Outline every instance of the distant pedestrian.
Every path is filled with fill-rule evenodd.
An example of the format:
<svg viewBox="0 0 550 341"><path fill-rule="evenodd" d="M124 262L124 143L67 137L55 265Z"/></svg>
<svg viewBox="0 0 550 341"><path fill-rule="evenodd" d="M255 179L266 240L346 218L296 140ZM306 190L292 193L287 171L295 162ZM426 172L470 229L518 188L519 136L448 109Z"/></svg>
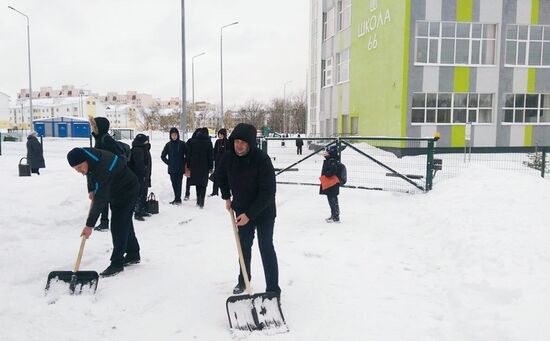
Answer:
<svg viewBox="0 0 550 341"><path fill-rule="evenodd" d="M302 137L301 139L300 134L297 135L296 143L297 151L297 155L302 155L302 147L304 143Z"/></svg>
<svg viewBox="0 0 550 341"><path fill-rule="evenodd" d="M87 176L88 190L94 192L89 197L92 201L85 226L80 235L89 238L92 233L92 229L104 207L110 202L112 211L111 224L111 230L113 249L110 259L111 263L100 275L104 277L113 276L124 270L124 266L140 263L140 247L134 231L132 216L139 189L138 180L134 173L128 168L126 162L113 153L95 148L74 148L67 155L68 164L77 172Z"/></svg>
<svg viewBox="0 0 550 341"><path fill-rule="evenodd" d="M189 179L192 185L195 185L197 197L197 206L203 208L205 203L206 187L207 189L209 175L213 170L213 149L207 128L201 128L196 135L190 142L188 146L188 153L187 164L190 171L190 175Z"/></svg>
<svg viewBox="0 0 550 341"><path fill-rule="evenodd" d="M338 173L338 150L337 146L329 146L324 153L325 159L323 163L320 181L321 179L320 194L323 195L327 195L327 197L331 212L331 216L324 220L329 223L338 222L340 221L340 213L338 200L340 181L337 175Z"/></svg>
<svg viewBox="0 0 550 341"><path fill-rule="evenodd" d="M218 138L215 143L213 151L214 153L214 165L216 168L227 149L227 130L223 128L218 131ZM214 176L213 186L213 190L210 196L217 196L218 194L219 185Z"/></svg>
<svg viewBox="0 0 550 341"><path fill-rule="evenodd" d="M134 218L137 220L144 221L144 217L152 216L146 210L146 202L148 187L150 187L151 165L151 156L149 152L150 145L148 136L142 134L138 134L133 141L132 145L130 161L128 165L137 177L140 188L134 212Z"/></svg>
<svg viewBox="0 0 550 341"><path fill-rule="evenodd" d="M45 168L45 161L43 155L43 149L42 144L38 141L37 134L34 130L28 135L27 140L26 146L27 152L27 161L31 168L31 172L40 175L39 170L41 168Z"/></svg>
<svg viewBox="0 0 550 341"><path fill-rule="evenodd" d="M168 165L168 174L169 172L174 194L174 200L170 202L170 204L177 205L181 204L182 179L183 179L186 154L186 144L180 138L178 128L172 127L169 132L170 140L165 146L161 154L161 158L164 163Z"/></svg>

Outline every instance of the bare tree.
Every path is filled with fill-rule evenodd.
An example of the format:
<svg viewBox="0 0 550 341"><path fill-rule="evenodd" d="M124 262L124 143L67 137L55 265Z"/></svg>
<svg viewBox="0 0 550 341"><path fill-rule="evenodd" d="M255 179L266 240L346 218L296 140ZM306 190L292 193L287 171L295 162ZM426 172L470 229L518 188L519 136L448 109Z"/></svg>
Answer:
<svg viewBox="0 0 550 341"><path fill-rule="evenodd" d="M290 105L290 115L286 114L291 118L288 122L289 130L293 132L300 133L305 133L306 129L307 121L307 102L305 92L301 92L293 97Z"/></svg>
<svg viewBox="0 0 550 341"><path fill-rule="evenodd" d="M180 122L180 111L178 110L174 110L174 111L168 114L164 115L159 115L159 128L164 131L168 131L170 128L174 127L178 127Z"/></svg>
<svg viewBox="0 0 550 341"><path fill-rule="evenodd" d="M273 98L269 110L268 127L275 132L283 132L284 128L283 119L284 107L284 103L282 98Z"/></svg>
<svg viewBox="0 0 550 341"><path fill-rule="evenodd" d="M140 129L144 131L149 130L157 130L159 127L159 106L154 106L149 109L143 108L140 109L141 118L138 116L137 120L139 124L138 125Z"/></svg>
<svg viewBox="0 0 550 341"><path fill-rule="evenodd" d="M250 124L254 125L257 129L261 129L265 124L266 112L264 104L258 101L254 100L249 100L239 111L239 113L244 122L250 123Z"/></svg>

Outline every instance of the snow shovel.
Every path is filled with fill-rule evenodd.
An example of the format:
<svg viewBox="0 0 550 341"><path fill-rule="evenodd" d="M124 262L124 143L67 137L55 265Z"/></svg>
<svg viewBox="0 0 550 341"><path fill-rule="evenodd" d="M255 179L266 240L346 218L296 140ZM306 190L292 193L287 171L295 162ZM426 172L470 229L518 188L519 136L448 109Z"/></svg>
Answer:
<svg viewBox="0 0 550 341"><path fill-rule="evenodd" d="M239 257L239 261L245 284L247 294L234 296L229 297L226 302L226 308L231 329L238 331L245 331L263 330L271 334L283 333L289 331L287 326L281 309L279 297L276 293L260 293L252 294L252 289L248 277L243 255L233 209L228 209L230 214Z"/></svg>
<svg viewBox="0 0 550 341"><path fill-rule="evenodd" d="M86 291L92 289L94 294L97 288L99 277L98 273L95 271L79 271L80 264L86 240L86 236L82 236L80 248L74 269L74 271L53 271L49 273L45 290L48 291L52 282L59 281L69 283L69 288L72 294L78 294L82 293L84 287L88 289Z"/></svg>

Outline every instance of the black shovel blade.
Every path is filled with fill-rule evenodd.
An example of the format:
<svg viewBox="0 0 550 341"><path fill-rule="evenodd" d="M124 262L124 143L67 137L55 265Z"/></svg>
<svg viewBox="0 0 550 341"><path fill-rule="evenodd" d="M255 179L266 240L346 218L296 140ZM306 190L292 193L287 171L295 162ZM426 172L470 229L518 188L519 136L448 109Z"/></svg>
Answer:
<svg viewBox="0 0 550 341"><path fill-rule="evenodd" d="M64 282L69 284L69 288L72 294L81 294L84 288L87 291L91 291L94 293L96 292L99 279L99 274L95 271L79 271L75 272L69 271L53 271L49 273L47 282L46 287L46 292L49 290L52 283L57 281Z"/></svg>
<svg viewBox="0 0 550 341"><path fill-rule="evenodd" d="M259 293L252 295L241 295L229 297L226 302L226 308L231 329L245 331L261 330L266 331L270 334L284 333L289 331L285 321L284 316L281 310L279 294L269 292L267 293Z"/></svg>

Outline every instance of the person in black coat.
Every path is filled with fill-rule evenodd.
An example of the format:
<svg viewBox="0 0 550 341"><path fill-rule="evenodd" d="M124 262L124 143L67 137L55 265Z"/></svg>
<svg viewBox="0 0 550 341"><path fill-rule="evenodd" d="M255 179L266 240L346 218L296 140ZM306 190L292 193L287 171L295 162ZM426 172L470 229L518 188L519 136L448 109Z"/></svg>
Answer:
<svg viewBox="0 0 550 341"><path fill-rule="evenodd" d="M223 155L227 149L227 130L223 128L218 131L218 138L215 143L213 151L214 155L214 166L218 165ZM213 186L213 190L210 196L217 196L219 187L218 183L214 176Z"/></svg>
<svg viewBox="0 0 550 341"><path fill-rule="evenodd" d="M81 235L89 238L103 208L110 202L112 211L111 230L113 245L110 264L100 275L104 277L112 276L124 270L125 265L140 263L140 248L135 233L132 220L132 215L139 190L138 178L127 166L125 161L112 153L103 150L92 148L73 148L67 155L68 163L78 172L87 176L88 184L88 191L94 194L89 196L92 201L88 216Z"/></svg>
<svg viewBox="0 0 550 341"><path fill-rule="evenodd" d="M129 167L134 173L137 176L140 187L138 198L136 204L134 216L136 220L144 221L144 216L150 216L150 214L146 212L146 200L148 187L150 187L151 163L151 157L149 151L149 137L143 134L137 134L132 143L131 155L129 164Z"/></svg>
<svg viewBox="0 0 550 341"><path fill-rule="evenodd" d="M174 200L169 203L178 205L182 202L181 198L182 182L184 172L184 168L187 151L186 150L186 144L180 138L179 132L177 128L174 127L170 129L170 141L165 146L161 154L161 158L164 163L168 165L168 174L169 172L174 194Z"/></svg>
<svg viewBox="0 0 550 341"><path fill-rule="evenodd" d="M302 155L302 147L304 143L302 137L301 139L300 134L297 135L296 143L297 151L297 155Z"/></svg>
<svg viewBox="0 0 550 341"><path fill-rule="evenodd" d="M190 189L192 185L192 183L190 179L190 173L187 163L185 166L186 186L184 200L185 201L189 200L190 194ZM187 150L189 150L189 146L196 137L202 128L196 128L191 137L187 140L186 144Z"/></svg>
<svg viewBox="0 0 550 341"><path fill-rule="evenodd" d="M108 151L114 154L118 154L116 142L113 137L109 133L110 123L108 119L104 117L90 117L89 120L91 125L92 131L92 135L95 141L94 148ZM94 228L99 231L107 231L109 224L109 207L107 204L101 214L100 224Z"/></svg>
<svg viewBox="0 0 550 341"><path fill-rule="evenodd" d="M340 213L338 200L339 190L339 180L337 180L337 176L339 163L338 158L338 151L337 146L329 146L324 153L325 159L323 163L321 174L321 180L320 195L326 195L328 200L332 215L325 220L330 223L340 221ZM325 189L322 188L326 185Z"/></svg>
<svg viewBox="0 0 550 341"><path fill-rule="evenodd" d="M213 169L213 149L207 128L201 128L197 133L195 138L190 139L188 146L188 150L187 165L190 171L190 175L189 179L192 185L196 185L197 200L197 204L200 208L204 208L204 204L209 175Z"/></svg>
<svg viewBox="0 0 550 341"><path fill-rule="evenodd" d="M278 284L278 267L277 256L273 244L273 234L276 211L275 199L276 189L275 173L270 157L263 151L257 148L256 141L256 128L252 125L241 123L235 127L228 141L228 151L222 157L214 175L219 183L222 197L226 202L226 209L232 208L236 214L236 222L239 228L239 236L241 244L246 268L250 277L251 250L255 232L257 230L259 247L262 260L266 284L266 291L273 292L279 295L281 290ZM241 272L233 292L237 294L244 291L244 280Z"/></svg>
<svg viewBox="0 0 550 341"><path fill-rule="evenodd" d="M39 170L41 168L45 168L45 161L43 155L43 149L42 145L38 140L37 133L33 131L28 135L27 140L26 146L27 152L27 161L31 168L31 172L40 175Z"/></svg>

